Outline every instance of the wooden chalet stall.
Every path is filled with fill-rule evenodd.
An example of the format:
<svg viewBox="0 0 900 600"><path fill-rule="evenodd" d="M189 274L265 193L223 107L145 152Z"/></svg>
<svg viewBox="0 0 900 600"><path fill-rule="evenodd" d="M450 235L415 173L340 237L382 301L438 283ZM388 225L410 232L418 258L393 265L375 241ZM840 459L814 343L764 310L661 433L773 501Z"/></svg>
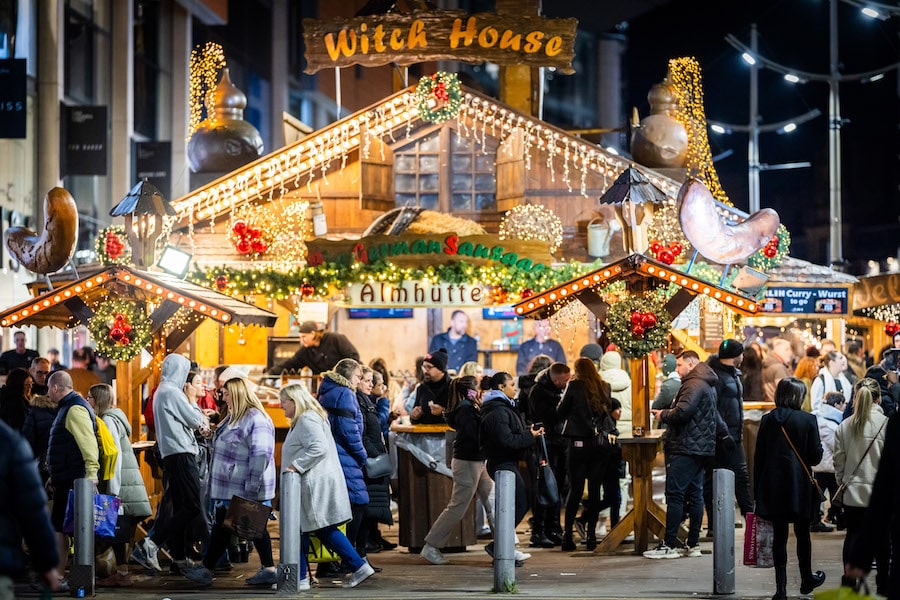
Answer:
<svg viewBox="0 0 900 600"><path fill-rule="evenodd" d="M515 312L524 317L545 318L561 310L574 300L580 301L602 322L607 322L611 305L606 296L606 286L624 280L627 295L640 295L664 286L674 290L665 303L664 310L674 318L696 297L702 295L715 300L744 315L752 315L759 309L756 300L734 291L722 288L641 254L633 254L629 256L523 300L515 305ZM621 440L624 459L628 461L633 479L633 507L612 530L597 548L596 552L610 552L619 546L630 533L634 532L635 552L639 554L647 549L651 531L660 539L664 539L665 523L665 511L652 500L652 465L661 445L657 431L651 432L649 410L653 383L649 381L649 358L645 356L631 359L633 432L622 432Z"/></svg>
<svg viewBox="0 0 900 600"><path fill-rule="evenodd" d="M47 281L36 281L29 286L33 299L0 312L0 327L26 326L68 328L89 324L98 308L111 299L123 299L134 303L138 310L148 312L150 338L145 348L152 356L145 365L139 352L132 360L117 360L115 386L118 405L128 417L132 427L132 441L146 440L146 433L142 427L142 399L158 384L161 362L167 354L177 351L199 325L208 319L224 325L239 324L267 327L274 324L276 315L232 297L161 272L149 272L123 265L113 265L105 267L81 267L79 278L73 280L67 271L50 278L51 287ZM154 489L149 469L141 466L149 492Z"/></svg>

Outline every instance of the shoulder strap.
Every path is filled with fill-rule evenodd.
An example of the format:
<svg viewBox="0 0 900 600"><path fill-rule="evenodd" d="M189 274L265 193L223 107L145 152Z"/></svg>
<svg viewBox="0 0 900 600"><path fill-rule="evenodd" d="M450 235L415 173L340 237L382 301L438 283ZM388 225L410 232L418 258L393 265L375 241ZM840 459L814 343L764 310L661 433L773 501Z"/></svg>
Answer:
<svg viewBox="0 0 900 600"><path fill-rule="evenodd" d="M852 478L871 449L875 441L878 437L886 424L888 419L884 419L881 426L876 434L869 443L865 451L856 466L850 474L850 478Z"/></svg>
<svg viewBox="0 0 900 600"><path fill-rule="evenodd" d="M803 468L805 473L810 480L814 480L811 473L805 462L799 453L794 444L783 425L781 425L781 430L791 447L798 460Z"/></svg>

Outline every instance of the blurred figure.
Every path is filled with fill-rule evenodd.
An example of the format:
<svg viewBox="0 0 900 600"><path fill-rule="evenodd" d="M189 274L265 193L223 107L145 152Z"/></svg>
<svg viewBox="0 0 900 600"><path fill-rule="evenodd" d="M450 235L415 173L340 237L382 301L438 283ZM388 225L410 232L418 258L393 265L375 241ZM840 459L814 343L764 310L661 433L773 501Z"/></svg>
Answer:
<svg viewBox="0 0 900 600"><path fill-rule="evenodd" d="M548 355L537 355L532 360L528 367L528 372L524 375L518 376L517 387L519 392L516 401L516 409L525 417L527 421L532 422L539 420L533 418L533 410L530 405L529 396L531 390L534 385L537 376L553 364L553 360Z"/></svg>
<svg viewBox="0 0 900 600"><path fill-rule="evenodd" d="M674 354L668 353L663 358L661 371L664 378L660 386L658 394L651 404L651 410L661 410L671 407L673 401L681 384L681 380L676 369L676 358ZM664 428L664 424L654 423L655 428Z"/></svg>
<svg viewBox="0 0 900 600"><path fill-rule="evenodd" d="M51 366L51 372L68 369L68 366L60 362L59 358L60 354L59 350L55 348L51 348L47 353Z"/></svg>
<svg viewBox="0 0 900 600"><path fill-rule="evenodd" d="M862 344L858 341L850 341L847 345L845 354L849 368L855 376L857 380L861 379L865 377L866 365ZM855 380L850 382L855 384Z"/></svg>
<svg viewBox="0 0 900 600"><path fill-rule="evenodd" d="M359 361L359 353L350 340L343 334L322 331L315 321L304 321L299 327L299 335L301 346L293 356L282 363L271 368L269 372L273 374L279 374L285 371L298 371L306 366L310 369L315 376L333 368L337 362L344 358L350 358Z"/></svg>
<svg viewBox="0 0 900 600"><path fill-rule="evenodd" d="M90 388L87 400L94 409L97 417L102 419L109 429L119 451L114 476L106 482L107 488L106 493L119 497L121 501L121 509L116 528L121 531L120 538L111 544L115 555L117 571L106 578L97 580L97 585L103 587L130 587L134 585L127 566L126 543L131 543L137 524L152 513L148 496L130 440L132 429L127 417L122 410L114 406L114 397L112 388L106 384L98 384Z"/></svg>
<svg viewBox="0 0 900 600"><path fill-rule="evenodd" d="M820 439L823 449L823 457L819 464L812 467L813 474L823 491L827 491L832 504L828 512L827 521L832 524L836 524L840 520L843 529L843 518L838 513L833 501L838 485L835 474L835 468L833 456L835 449L835 433L843 419L843 412L846 401L844 397L840 392L833 391L825 394L823 401L816 413ZM814 521L811 526L811 532L826 533L833 531L833 527L828 525L822 521L823 512L821 503L819 509L819 519Z"/></svg>
<svg viewBox="0 0 900 600"><path fill-rule="evenodd" d="M541 319L533 321L534 336L520 345L518 352L516 366L516 375L521 376L530 372L530 363L537 355L546 355L550 357L552 362L566 363L566 356L561 344L550 337L552 330L549 319Z"/></svg>
<svg viewBox="0 0 900 600"><path fill-rule="evenodd" d="M772 600L786 599L788 526L792 523L796 540L796 551L801 578L800 593L806 595L825 582L825 573L821 571L812 572L811 558L810 525L817 515L817 500L814 496L807 469L819 463L823 454L816 418L800 409L806 389L804 384L796 378L788 376L778 381L774 398L777 407L762 417L757 440L754 463L755 513L772 523L774 532L773 555L776 579L776 592Z"/></svg>
<svg viewBox="0 0 900 600"><path fill-rule="evenodd" d="M23 438L4 423L0 423L0 479L4 493L0 495L0 597L13 599L13 576L19 575L27 567L22 545L23 538L29 551L29 562L51 592L60 589L61 574L56 565L60 560L52 524L47 509L47 497L35 466L34 458Z"/></svg>
<svg viewBox="0 0 900 600"><path fill-rule="evenodd" d="M462 310L453 310L450 321L450 326L446 332L434 335L429 344L429 353L435 353L442 349L448 354L446 369L458 372L459 368L466 362L478 360L477 341L467 333L469 322L469 316Z"/></svg>
<svg viewBox="0 0 900 600"><path fill-rule="evenodd" d="M819 364L816 356L809 353L818 351L812 346L807 348L806 355L799 360L794 371L794 376L803 382L807 389L801 408L806 412L813 412L811 397L811 390L813 382L819 374Z"/></svg>
<svg viewBox="0 0 900 600"><path fill-rule="evenodd" d="M26 334L22 331L15 331L13 334L14 347L0 354L0 374L7 374L16 368L29 369L33 360L40 355L36 350L26 348Z"/></svg>
<svg viewBox="0 0 900 600"><path fill-rule="evenodd" d="M847 364L846 358L839 351L830 351L822 356L822 364L817 376L813 381L810 389L811 411L816 413L826 392L836 391L842 393L846 401L850 400L852 386L844 375Z"/></svg>
<svg viewBox="0 0 900 600"><path fill-rule="evenodd" d="M14 368L7 376L5 385L0 390L0 419L12 428L18 433L22 433L23 426L30 408L30 400L32 392L33 379L28 369L23 368Z"/></svg>
<svg viewBox="0 0 900 600"><path fill-rule="evenodd" d="M98 376L102 383L110 385L113 383L116 378L116 366L107 356L97 353L95 357L96 363L91 370Z"/></svg>
<svg viewBox="0 0 900 600"><path fill-rule="evenodd" d="M37 459L39 472L44 483L49 479L49 471L47 465L47 452L51 427L58 411L58 405L48 397L49 388L46 383L50 374L50 361L45 358L38 358L33 361L31 373L36 382L32 387L31 406L25 419L22 430L23 435L30 445L33 453ZM36 392L39 380L44 382L42 394Z"/></svg>
<svg viewBox="0 0 900 600"><path fill-rule="evenodd" d="M765 401L770 402L775 402L775 390L778 383L781 379L792 375L793 370L792 365L794 354L790 341L780 338L773 340L771 350L768 355L764 360L763 367L763 378L762 378Z"/></svg>
<svg viewBox="0 0 900 600"><path fill-rule="evenodd" d="M73 389L83 396L86 396L91 386L102 382L95 372L92 371L90 366L92 356L88 351L88 347L82 347L72 352L72 366L65 371L72 377Z"/></svg>
<svg viewBox="0 0 900 600"><path fill-rule="evenodd" d="M309 534L314 532L325 546L337 553L353 572L345 583L345 587L355 587L374 574L374 570L357 552L338 526L353 518L342 468L327 412L303 385L288 385L280 391L279 398L286 417L290 420L291 426L282 446L281 466L283 471L292 471L300 474L301 501L300 528L302 532L300 559L300 590L308 590L310 586L309 565L307 559L310 545Z"/></svg>
<svg viewBox="0 0 900 600"><path fill-rule="evenodd" d="M29 371L34 381L32 388L32 399L36 396L46 395L48 390L47 384L47 380L51 372L51 367L50 362L47 358L39 357L33 360Z"/></svg>
<svg viewBox="0 0 900 600"><path fill-rule="evenodd" d="M756 342L751 342L745 350L744 357L741 368L742 372L742 382L744 393L744 401L754 403L765 401L765 396L763 384L763 366L765 358L765 352L760 344Z"/></svg>

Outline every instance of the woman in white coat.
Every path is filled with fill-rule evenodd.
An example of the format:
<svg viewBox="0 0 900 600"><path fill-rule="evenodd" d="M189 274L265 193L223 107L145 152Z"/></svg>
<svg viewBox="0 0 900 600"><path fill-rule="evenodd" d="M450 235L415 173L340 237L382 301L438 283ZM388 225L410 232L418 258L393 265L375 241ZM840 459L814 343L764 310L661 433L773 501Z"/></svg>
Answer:
<svg viewBox="0 0 900 600"><path fill-rule="evenodd" d="M852 386L844 374L847 364L846 357L841 353L834 350L825 354L823 362L818 374L812 382L810 390L811 412L815 414L822 402L825 393L833 391L841 392L844 396L846 401L850 402Z"/></svg>
<svg viewBox="0 0 900 600"><path fill-rule="evenodd" d="M315 533L324 546L341 557L353 570L343 587L355 587L376 572L365 559L360 556L338 526L351 520L352 514L346 485L326 411L304 386L295 384L282 388L279 398L286 417L291 421L291 427L282 446L281 466L283 471L292 471L300 474L301 505L300 524L303 533L301 544L300 589L309 589L307 557L310 545L309 533Z"/></svg>

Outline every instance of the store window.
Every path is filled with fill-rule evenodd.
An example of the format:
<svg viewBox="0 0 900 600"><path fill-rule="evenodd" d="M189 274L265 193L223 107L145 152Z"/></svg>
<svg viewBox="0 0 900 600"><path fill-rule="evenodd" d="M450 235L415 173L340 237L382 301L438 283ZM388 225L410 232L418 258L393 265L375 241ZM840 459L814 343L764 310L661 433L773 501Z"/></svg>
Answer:
<svg viewBox="0 0 900 600"><path fill-rule="evenodd" d="M498 141L486 135L483 143L464 136L448 126L394 151L394 175L396 206L414 206L444 212L477 214L497 211L495 164Z"/></svg>
<svg viewBox="0 0 900 600"><path fill-rule="evenodd" d="M171 28L163 25L171 20L170 3L163 3L156 0L134 0L134 23L133 27L134 39L134 131L136 137L151 140L168 137L169 121L168 99L171 95L171 79L170 62L166 49L171 47Z"/></svg>
<svg viewBox="0 0 900 600"><path fill-rule="evenodd" d="M87 0L67 0L65 11L65 96L75 104L102 104L106 99L101 97L101 91L110 89L109 77L111 72L109 48L110 47L109 22L110 14L108 4L102 1L94 2Z"/></svg>

